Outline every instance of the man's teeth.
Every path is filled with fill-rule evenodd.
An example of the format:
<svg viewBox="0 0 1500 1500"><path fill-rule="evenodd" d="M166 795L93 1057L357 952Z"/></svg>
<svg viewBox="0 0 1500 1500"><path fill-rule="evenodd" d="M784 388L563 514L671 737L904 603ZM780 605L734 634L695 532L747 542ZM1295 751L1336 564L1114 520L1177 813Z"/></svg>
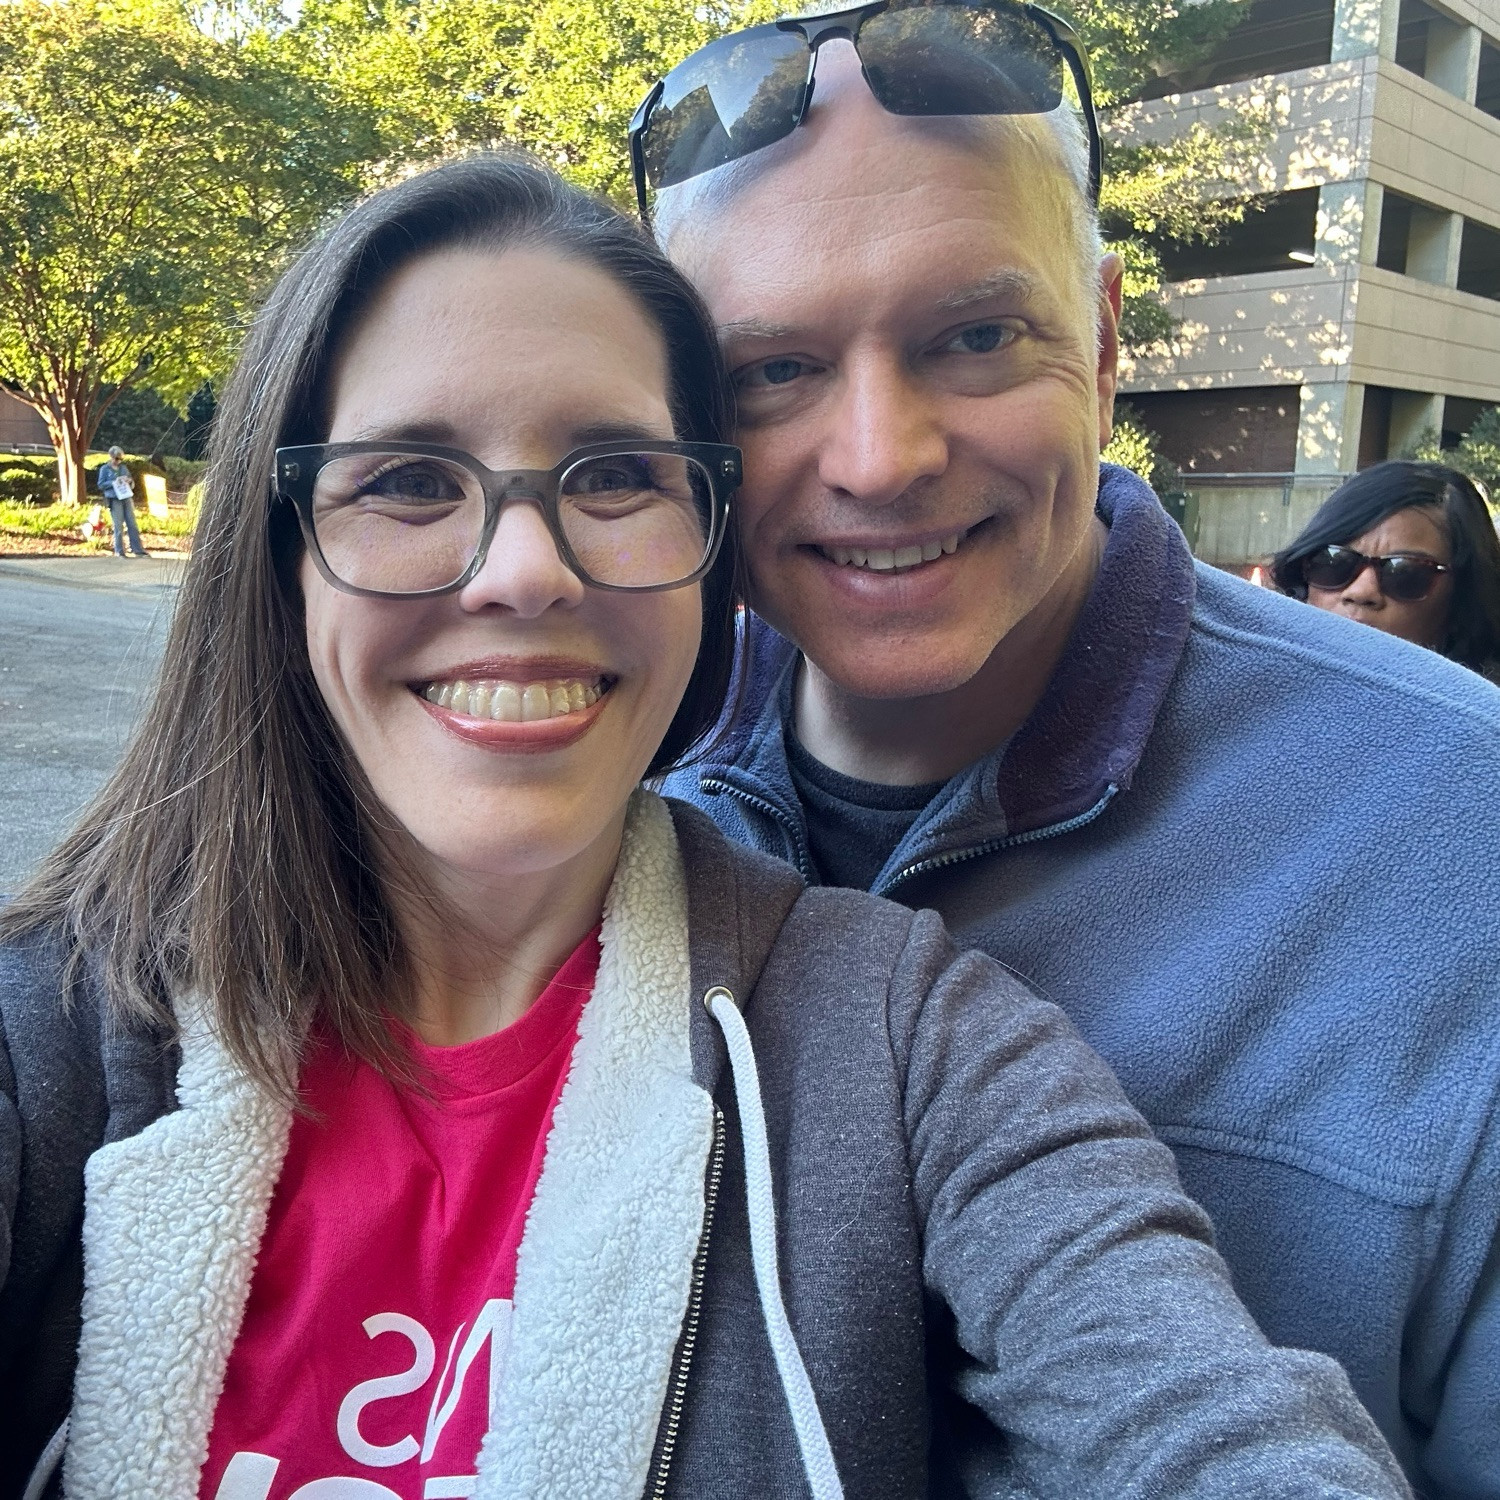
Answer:
<svg viewBox="0 0 1500 1500"><path fill-rule="evenodd" d="M877 571L892 571L913 567L925 562L933 561L941 555L954 553L967 533L961 531L941 540L895 549L873 549L838 547L831 546L822 549L829 559L840 566L851 566Z"/></svg>
<svg viewBox="0 0 1500 1500"><path fill-rule="evenodd" d="M464 680L430 683L421 692L427 701L462 715L505 722L533 722L563 716L583 710L597 701L604 691L601 680L558 679L532 682L488 681L471 683Z"/></svg>

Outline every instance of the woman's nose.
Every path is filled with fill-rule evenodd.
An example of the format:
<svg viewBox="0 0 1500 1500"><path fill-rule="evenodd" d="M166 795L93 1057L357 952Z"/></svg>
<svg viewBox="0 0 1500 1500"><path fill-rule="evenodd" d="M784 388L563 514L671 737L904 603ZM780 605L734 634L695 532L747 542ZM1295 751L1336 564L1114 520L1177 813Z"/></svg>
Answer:
<svg viewBox="0 0 1500 1500"><path fill-rule="evenodd" d="M1374 565L1366 564L1344 588L1343 597L1351 602L1371 607L1377 607L1383 603L1383 596L1379 586L1378 576Z"/></svg>
<svg viewBox="0 0 1500 1500"><path fill-rule="evenodd" d="M464 609L477 610L493 606L503 607L523 618L534 618L552 607L575 607L585 596L586 586L564 562L538 501L524 496L508 496L503 506L483 564L477 574L459 593L459 600Z"/></svg>

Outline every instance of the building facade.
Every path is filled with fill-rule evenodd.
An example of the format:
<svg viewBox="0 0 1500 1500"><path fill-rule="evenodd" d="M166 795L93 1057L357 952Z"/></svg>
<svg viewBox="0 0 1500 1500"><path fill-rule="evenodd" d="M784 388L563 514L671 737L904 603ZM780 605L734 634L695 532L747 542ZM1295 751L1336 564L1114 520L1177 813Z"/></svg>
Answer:
<svg viewBox="0 0 1500 1500"><path fill-rule="evenodd" d="M50 439L45 423L35 410L4 391L0 391L0 451L28 451L38 448L51 448Z"/></svg>
<svg viewBox="0 0 1500 1500"><path fill-rule="evenodd" d="M1206 62L1147 91L1151 96L1116 112L1115 128L1129 139L1162 139L1191 126L1253 115L1270 136L1255 174L1234 191L1249 200L1245 217L1209 246L1161 246L1177 333L1170 340L1126 360L1121 388L1186 474L1200 504L1200 552L1230 564L1256 560L1287 540L1344 474L1406 451L1431 431L1455 443L1485 408L1500 403L1500 0L1253 0L1245 21Z"/></svg>

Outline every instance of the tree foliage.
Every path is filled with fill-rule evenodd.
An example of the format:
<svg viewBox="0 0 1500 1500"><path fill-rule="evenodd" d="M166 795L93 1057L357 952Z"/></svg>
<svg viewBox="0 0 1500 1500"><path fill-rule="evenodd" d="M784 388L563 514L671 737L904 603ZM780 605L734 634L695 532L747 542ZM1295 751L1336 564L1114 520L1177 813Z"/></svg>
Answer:
<svg viewBox="0 0 1500 1500"><path fill-rule="evenodd" d="M1104 108L1137 96L1147 83L1173 74L1209 53L1245 16L1250 0L1075 0L1055 7L1076 25L1089 48L1097 99Z"/></svg>
<svg viewBox="0 0 1500 1500"><path fill-rule="evenodd" d="M1099 104L1105 109L1106 169L1099 210L1109 246L1125 260L1125 304L1121 330L1126 344L1140 347L1167 337L1175 326L1159 295L1162 283L1160 258L1146 237L1209 243L1244 216L1248 197L1259 185L1259 169L1273 126L1268 108L1242 102L1226 108L1223 119L1211 127L1199 122L1167 142L1144 142L1128 139L1134 112L1129 103L1151 82L1180 73L1209 54L1245 16L1250 0L1205 0L1187 5L1173 0L1080 0L1067 9L1089 47Z"/></svg>
<svg viewBox="0 0 1500 1500"><path fill-rule="evenodd" d="M514 144L531 150L582 186L628 201L629 187L625 140L629 119L653 81L693 50L725 31L777 12L763 0L715 0L691 7L678 0L307 0L290 36L340 88L368 103L383 142L376 178L463 148Z"/></svg>
<svg viewBox="0 0 1500 1500"><path fill-rule="evenodd" d="M264 32L233 43L206 36L165 0L8 0L0 9L0 382L42 414L58 451L63 500L78 502L82 455L111 399L144 378L175 404L222 365L242 319L283 250L359 184L359 166L374 146L361 116L287 64Z"/></svg>
<svg viewBox="0 0 1500 1500"><path fill-rule="evenodd" d="M1490 407L1478 417L1455 447L1442 448L1440 434L1432 429L1424 432L1411 449L1400 456L1446 464L1485 486L1492 509L1500 513L1500 407Z"/></svg>
<svg viewBox="0 0 1500 1500"><path fill-rule="evenodd" d="M42 413L57 445L64 498L77 496L81 456L116 393L149 383L175 408L225 369L252 301L313 226L355 193L457 150L511 143L530 148L580 184L628 201L625 131L634 108L653 80L714 35L779 13L768 0L305 0L290 20L272 0L6 0L0 7L0 382ZM1125 337L1138 345L1166 335L1172 324L1159 298L1160 264L1143 235L1208 238L1241 211L1232 200L1252 170L1264 123L1242 118L1164 145L1110 143L1103 209L1111 239L1127 260ZM1248 0L1075 0L1070 11L1092 53L1101 105L1116 105L1205 55L1242 16Z"/></svg>
<svg viewBox="0 0 1500 1500"><path fill-rule="evenodd" d="M1157 437L1146 424L1137 409L1125 401L1116 402L1111 440L1101 454L1101 460L1130 469L1154 488L1159 495L1165 496L1180 489L1182 474L1162 451Z"/></svg>

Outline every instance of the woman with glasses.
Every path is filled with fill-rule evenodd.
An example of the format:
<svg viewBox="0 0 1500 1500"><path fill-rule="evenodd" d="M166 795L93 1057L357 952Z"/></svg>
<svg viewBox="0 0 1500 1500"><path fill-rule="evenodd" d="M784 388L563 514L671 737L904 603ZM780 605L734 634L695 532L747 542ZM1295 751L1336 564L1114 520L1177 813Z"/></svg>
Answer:
<svg viewBox="0 0 1500 1500"><path fill-rule="evenodd" d="M428 1500L432 1497L925 1496L1402 1496L1400 1473L1332 1360L1270 1347L1243 1311L1163 1148L1061 1016L984 958L955 952L936 920L850 892L813 890L638 786L712 733L733 669L736 554L728 507L738 476L715 340L694 294L634 225L524 161L476 157L415 178L358 206L284 276L255 325L218 417L202 521L153 705L115 779L0 921L1 1373L5 1493L96 1500Z"/></svg>
<svg viewBox="0 0 1500 1500"><path fill-rule="evenodd" d="M1323 504L1296 540L1272 560L1272 577L1280 589L1321 609L1338 613L1440 653L1494 680L1500 680L1500 541L1485 501L1472 479L1442 464L1401 460L1378 464L1349 479Z"/></svg>

